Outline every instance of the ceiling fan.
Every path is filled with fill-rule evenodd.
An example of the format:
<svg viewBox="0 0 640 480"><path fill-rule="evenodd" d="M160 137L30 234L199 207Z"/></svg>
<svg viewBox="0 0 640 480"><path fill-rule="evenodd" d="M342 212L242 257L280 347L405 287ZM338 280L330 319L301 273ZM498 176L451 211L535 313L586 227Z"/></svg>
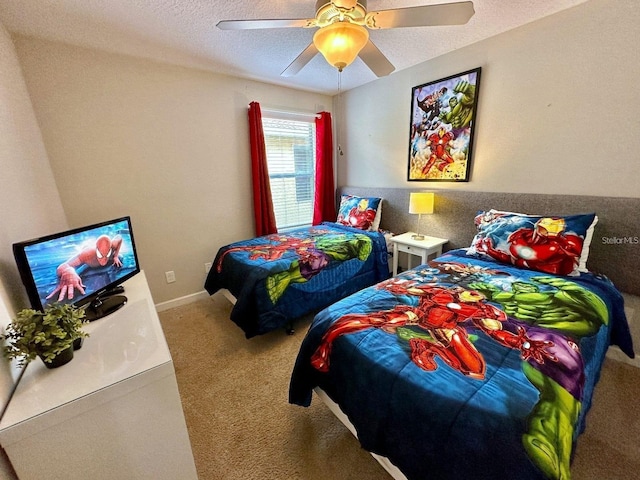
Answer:
<svg viewBox="0 0 640 480"><path fill-rule="evenodd" d="M379 77L390 74L396 69L391 63L369 38L368 29L385 29L403 27L452 25L459 25L467 23L474 13L473 3L469 1L401 8L367 12L367 0L317 0L316 5L316 17L309 19L267 19L245 20L225 20L218 22L217 27L224 30L236 30L298 27L307 28L318 28L313 37L313 41L280 75L285 76L294 76L320 51L328 62L340 71L359 56L370 69Z"/></svg>

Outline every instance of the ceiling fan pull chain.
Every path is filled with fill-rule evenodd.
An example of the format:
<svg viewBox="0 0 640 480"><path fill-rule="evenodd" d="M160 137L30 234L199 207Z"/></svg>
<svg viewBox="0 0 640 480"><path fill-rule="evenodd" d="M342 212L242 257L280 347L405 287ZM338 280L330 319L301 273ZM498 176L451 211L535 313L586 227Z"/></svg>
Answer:
<svg viewBox="0 0 640 480"><path fill-rule="evenodd" d="M344 155L340 142L340 128L342 124L342 94L341 92L342 88L341 83L342 70L338 70L338 96L336 104L337 112L337 127L336 131L337 135L337 150L339 155L342 156Z"/></svg>

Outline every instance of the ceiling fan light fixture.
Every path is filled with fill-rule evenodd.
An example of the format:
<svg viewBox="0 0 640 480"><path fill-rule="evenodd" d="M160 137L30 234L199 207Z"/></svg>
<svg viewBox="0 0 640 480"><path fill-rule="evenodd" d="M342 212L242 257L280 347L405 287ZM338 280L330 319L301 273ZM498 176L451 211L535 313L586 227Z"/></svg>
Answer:
<svg viewBox="0 0 640 480"><path fill-rule="evenodd" d="M328 63L336 68L340 71L347 66L352 63L367 43L369 39L369 32L365 27L346 21L339 21L330 24L317 30L313 38L313 42L315 46L322 54Z"/></svg>

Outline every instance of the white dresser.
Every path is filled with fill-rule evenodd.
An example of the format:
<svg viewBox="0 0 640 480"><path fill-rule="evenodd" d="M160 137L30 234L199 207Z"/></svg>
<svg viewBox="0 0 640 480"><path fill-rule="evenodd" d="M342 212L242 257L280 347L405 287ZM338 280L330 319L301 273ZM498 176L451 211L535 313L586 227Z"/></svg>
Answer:
<svg viewBox="0 0 640 480"><path fill-rule="evenodd" d="M145 276L143 272L124 283L128 303L115 313L86 325L85 329L90 335L70 363L56 369L47 369L39 358L28 365L0 423L0 443L6 452L20 480L88 480L155 480L198 479L176 381L172 359L155 309Z"/></svg>

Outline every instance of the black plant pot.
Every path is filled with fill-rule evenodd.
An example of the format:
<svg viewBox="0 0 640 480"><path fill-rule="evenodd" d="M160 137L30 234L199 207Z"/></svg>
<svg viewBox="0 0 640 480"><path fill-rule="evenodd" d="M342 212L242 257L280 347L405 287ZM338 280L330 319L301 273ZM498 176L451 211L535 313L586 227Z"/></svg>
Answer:
<svg viewBox="0 0 640 480"><path fill-rule="evenodd" d="M78 337L80 338L76 338L73 343L73 351L81 349L83 344L84 338L85 337Z"/></svg>
<svg viewBox="0 0 640 480"><path fill-rule="evenodd" d="M65 350L61 352L54 358L52 362L45 362L43 358L43 362L48 369L56 368L66 364L72 360L74 355L74 349L72 344L70 347Z"/></svg>

